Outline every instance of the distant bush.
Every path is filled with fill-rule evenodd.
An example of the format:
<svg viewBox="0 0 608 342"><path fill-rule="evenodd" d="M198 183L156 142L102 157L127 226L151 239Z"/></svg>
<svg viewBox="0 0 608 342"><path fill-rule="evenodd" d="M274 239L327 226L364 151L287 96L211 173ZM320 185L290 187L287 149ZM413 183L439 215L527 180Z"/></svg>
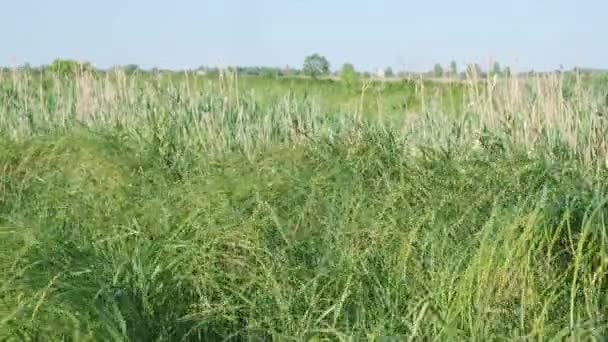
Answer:
<svg viewBox="0 0 608 342"><path fill-rule="evenodd" d="M129 64L122 67L122 68L126 74L131 75L141 71L141 70L138 65L134 64Z"/></svg>
<svg viewBox="0 0 608 342"><path fill-rule="evenodd" d="M71 77L79 73L95 71L93 67L90 63L86 62L80 62L72 60L56 59L48 68L49 72L56 74L60 76Z"/></svg>
<svg viewBox="0 0 608 342"><path fill-rule="evenodd" d="M394 72L392 68L391 67L387 67L384 72L384 76L387 77L394 77Z"/></svg>
<svg viewBox="0 0 608 342"><path fill-rule="evenodd" d="M342 66L342 68L340 72L340 78L344 84L345 86L351 90L357 88L360 82L359 77L353 65L349 63L347 63Z"/></svg>
<svg viewBox="0 0 608 342"><path fill-rule="evenodd" d="M275 78L281 76L281 71L279 68L271 67L237 67L232 69L232 71L236 71L239 75L248 76L259 76L267 78Z"/></svg>

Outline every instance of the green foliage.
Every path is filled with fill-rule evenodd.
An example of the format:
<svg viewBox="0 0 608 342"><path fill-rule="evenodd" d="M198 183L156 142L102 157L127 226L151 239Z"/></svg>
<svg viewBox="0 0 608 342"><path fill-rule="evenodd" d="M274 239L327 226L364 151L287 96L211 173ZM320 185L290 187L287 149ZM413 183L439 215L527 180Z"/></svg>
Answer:
<svg viewBox="0 0 608 342"><path fill-rule="evenodd" d="M433 75L438 78L443 77L444 73L443 68L441 65L442 64L436 63L433 69Z"/></svg>
<svg viewBox="0 0 608 342"><path fill-rule="evenodd" d="M384 71L384 75L389 78L394 77L395 74L394 73L393 69L391 67L387 67Z"/></svg>
<svg viewBox="0 0 608 342"><path fill-rule="evenodd" d="M451 61L450 66L450 72L452 76L454 76L458 75L458 67L456 61Z"/></svg>
<svg viewBox="0 0 608 342"><path fill-rule="evenodd" d="M93 68L90 63L86 62L80 62L72 60L56 59L48 66L48 70L52 73L59 76L66 77L72 77L78 74L86 72L92 72Z"/></svg>
<svg viewBox="0 0 608 342"><path fill-rule="evenodd" d="M7 218L2 225L2 272L8 275L0 296L8 315L3 317L1 336L56 340L62 338L102 340L215 340L227 337L277 339L318 336L330 325L332 333L351 337L375 335L466 340L502 337L558 336L573 315L577 329L572 335L607 333L596 316L607 303L604 289L584 279L600 272L605 256L605 213L600 199L607 195L600 179L586 179L567 162L556 166L515 154L502 156L489 150L470 159L427 150L421 158L402 155L403 146L393 133L368 127L356 130L360 138L350 138L346 131L334 142L319 140L300 146L274 146L247 158L239 152L193 158L187 177L178 179L139 142L109 132L99 137L89 132L2 146L1 164L5 170L0 214ZM570 299L584 297L583 289L569 290L577 278L584 289L597 294L593 302ZM421 316L421 304L430 312L416 332L408 323ZM537 322L544 322L544 330L536 331ZM583 213L600 210L594 218ZM501 314L487 314L490 307Z"/></svg>
<svg viewBox="0 0 608 342"><path fill-rule="evenodd" d="M277 68L263 68L260 74L260 76L268 78L275 78L280 76L281 74L280 70Z"/></svg>
<svg viewBox="0 0 608 342"><path fill-rule="evenodd" d="M359 78L357 73L353 65L349 63L345 63L342 67L340 74L341 81L346 85L346 87L352 90L358 88L359 86Z"/></svg>
<svg viewBox="0 0 608 342"><path fill-rule="evenodd" d="M259 76L265 78L275 78L280 76L283 74L279 68L267 67L237 67L236 70L239 75L246 76Z"/></svg>
<svg viewBox="0 0 608 342"><path fill-rule="evenodd" d="M315 78L328 75L330 70L330 63L326 58L316 53L306 57L303 66L302 72L307 76Z"/></svg>
<svg viewBox="0 0 608 342"><path fill-rule="evenodd" d="M137 72L140 72L141 70L138 65L134 64L129 64L122 67L122 68L125 72L127 75L131 75Z"/></svg>
<svg viewBox="0 0 608 342"><path fill-rule="evenodd" d="M219 78L136 74L126 79L115 74L75 82L62 78L16 73L0 83L0 252L0 340L147 341L281 340L381 340L389 336L399 340L580 340L606 337L608 214L607 168L584 159L595 147L587 142L599 124L580 92L590 84L572 83L572 98L562 99L556 87L528 88L525 93L511 94L527 108L559 99L549 122L515 107L494 113L487 102L463 112L444 110L433 103L485 99L486 92L474 98L477 85L394 82L370 82L370 99L347 95L337 81L327 80L252 77L239 79L228 73ZM423 87L435 107L413 108ZM390 103L405 97L408 104L389 116ZM358 106L352 112L335 109L353 99ZM567 119L566 129L559 131L553 126ZM528 84L543 87L542 78ZM377 115L363 116L375 107ZM508 126L500 121L510 114ZM598 89L606 80L596 79Z"/></svg>

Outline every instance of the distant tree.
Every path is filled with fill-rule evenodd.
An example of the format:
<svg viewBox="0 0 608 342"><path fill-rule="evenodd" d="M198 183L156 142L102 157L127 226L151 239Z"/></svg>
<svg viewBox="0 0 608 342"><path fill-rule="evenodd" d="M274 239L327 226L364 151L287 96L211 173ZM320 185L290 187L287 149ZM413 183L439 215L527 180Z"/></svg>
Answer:
<svg viewBox="0 0 608 342"><path fill-rule="evenodd" d="M434 77L441 78L439 77L443 77L444 73L444 71L441 65L442 64L437 63L434 67L433 72Z"/></svg>
<svg viewBox="0 0 608 342"><path fill-rule="evenodd" d="M384 76L388 78L394 77L394 72L392 68L391 67L387 67L384 72Z"/></svg>
<svg viewBox="0 0 608 342"><path fill-rule="evenodd" d="M353 65L349 63L345 63L342 67L340 73L340 78L345 85L349 88L351 88L356 87L359 81L359 78L357 73Z"/></svg>
<svg viewBox="0 0 608 342"><path fill-rule="evenodd" d="M492 77L493 76L496 75L496 76L500 76L502 73L501 67L499 63L498 62L494 62L490 73Z"/></svg>
<svg viewBox="0 0 608 342"><path fill-rule="evenodd" d="M452 76L456 76L458 73L458 69L456 61L452 60L450 64L450 72Z"/></svg>
<svg viewBox="0 0 608 342"><path fill-rule="evenodd" d="M302 70L304 74L311 77L316 78L320 76L328 75L330 71L330 66L329 62L326 58L315 53L315 54L306 57L303 66L303 70Z"/></svg>
<svg viewBox="0 0 608 342"><path fill-rule="evenodd" d="M505 77L511 77L511 71L510 67L506 66L503 70L503 73Z"/></svg>
<svg viewBox="0 0 608 342"><path fill-rule="evenodd" d="M140 70L138 65L134 64L128 64L123 67L123 71L124 70L126 74L133 74Z"/></svg>

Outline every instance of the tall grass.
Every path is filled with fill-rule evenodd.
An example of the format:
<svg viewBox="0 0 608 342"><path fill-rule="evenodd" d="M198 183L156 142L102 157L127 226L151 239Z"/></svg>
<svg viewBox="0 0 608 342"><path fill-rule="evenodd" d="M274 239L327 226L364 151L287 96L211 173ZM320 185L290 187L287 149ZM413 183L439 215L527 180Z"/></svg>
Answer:
<svg viewBox="0 0 608 342"><path fill-rule="evenodd" d="M327 115L317 97L300 98L290 91L268 102L263 92L243 86L235 75L225 74L213 82L187 75L180 79L152 79L121 74L82 74L70 78L14 72L0 76L0 235L0 338L10 340L347 340L455 340L544 339L602 340L608 334L606 311L608 264L606 218L606 143L599 99L585 80L553 77L470 80L463 95L454 97L420 82L415 92L422 105L413 111L370 118L362 105L350 114Z"/></svg>

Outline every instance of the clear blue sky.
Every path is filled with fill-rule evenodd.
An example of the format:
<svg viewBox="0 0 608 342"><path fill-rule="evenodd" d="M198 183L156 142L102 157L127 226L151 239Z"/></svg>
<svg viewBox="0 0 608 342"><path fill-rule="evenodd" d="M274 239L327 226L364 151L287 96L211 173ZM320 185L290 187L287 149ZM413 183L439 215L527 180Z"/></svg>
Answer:
<svg viewBox="0 0 608 342"><path fill-rule="evenodd" d="M511 64L518 70L533 68L539 70L578 66L608 68L608 0L512 0L508 1L456 0L399 1L395 0L178 0L170 1L148 0L106 0L102 1L64 0L5 0L0 10L0 66L29 62L33 65L47 64L57 57L92 61L98 67L134 63L143 67L188 68L204 65L236 65L301 66L305 55L317 52L328 57L334 70L345 62L352 62L357 68L370 70L378 67L391 66L399 70L428 70L437 62L447 65L453 58L461 65L466 62L478 62L485 66L493 58L504 64Z"/></svg>

